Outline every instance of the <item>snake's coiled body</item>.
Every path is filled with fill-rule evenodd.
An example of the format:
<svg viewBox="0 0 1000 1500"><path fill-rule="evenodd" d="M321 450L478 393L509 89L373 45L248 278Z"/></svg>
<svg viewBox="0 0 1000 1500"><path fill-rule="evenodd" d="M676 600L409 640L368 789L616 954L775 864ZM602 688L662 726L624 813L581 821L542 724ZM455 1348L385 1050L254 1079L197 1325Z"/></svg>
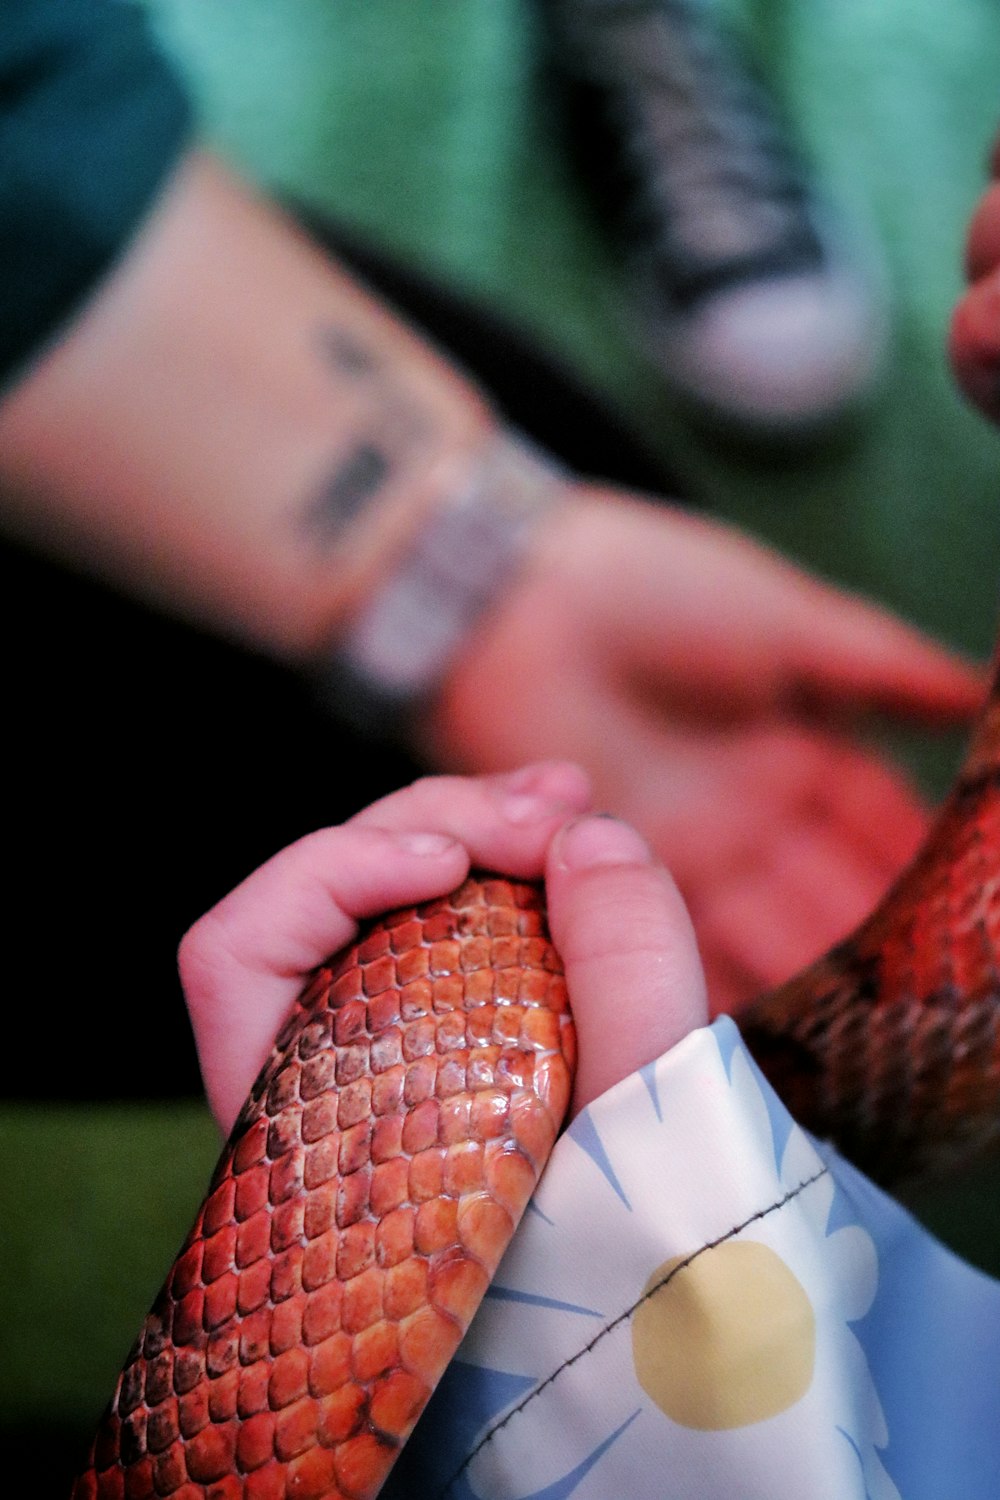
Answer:
<svg viewBox="0 0 1000 1500"><path fill-rule="evenodd" d="M467 1326L535 1185L568 1103L575 1046L560 964L546 935L539 891L485 876L470 880L450 899L391 916L316 978L280 1037L233 1132L198 1218L130 1355L73 1500L361 1500L375 1496ZM995 687L958 782L924 850L860 931L806 973L755 1004L740 1020L745 1037L798 1119L885 1180L978 1151L1000 1133L1000 699Z"/></svg>
<svg viewBox="0 0 1000 1500"><path fill-rule="evenodd" d="M847 1157L883 1183L942 1169L980 1153L1000 1135L1000 680L996 681L960 773L920 853L864 924L820 961L737 1016L742 1034L794 1117L813 1132L833 1140Z"/></svg>

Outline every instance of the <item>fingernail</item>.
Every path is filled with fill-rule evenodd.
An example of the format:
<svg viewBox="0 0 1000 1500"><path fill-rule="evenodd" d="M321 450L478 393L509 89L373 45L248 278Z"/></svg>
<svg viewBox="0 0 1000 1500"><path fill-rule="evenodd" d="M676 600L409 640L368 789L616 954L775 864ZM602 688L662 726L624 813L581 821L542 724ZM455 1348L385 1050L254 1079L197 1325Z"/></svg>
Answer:
<svg viewBox="0 0 1000 1500"><path fill-rule="evenodd" d="M544 783L551 765L546 762L536 762L509 772L497 774L494 778L497 787L512 792L536 791L540 784Z"/></svg>
<svg viewBox="0 0 1000 1500"><path fill-rule="evenodd" d="M596 815L579 818L567 825L558 835L556 857L565 869L578 870L605 865L632 864L651 864L654 857L646 841L629 825L609 815Z"/></svg>
<svg viewBox="0 0 1000 1500"><path fill-rule="evenodd" d="M494 783L499 793L511 795L528 795L536 797L558 809L583 811L589 806L591 795L589 779L581 767L572 762L562 761L542 761L494 777Z"/></svg>
<svg viewBox="0 0 1000 1500"><path fill-rule="evenodd" d="M500 796L500 809L503 816L511 823L521 825L541 820L565 808L565 804L553 798L529 793L515 793Z"/></svg>
<svg viewBox="0 0 1000 1500"><path fill-rule="evenodd" d="M435 832L398 832L395 836L398 843L405 851L421 856L438 856L454 848L457 843L456 839L448 835Z"/></svg>
<svg viewBox="0 0 1000 1500"><path fill-rule="evenodd" d="M553 767L551 763L536 763L493 778L501 814L510 823L521 825L539 821L561 811L574 811L555 790L549 791L547 787Z"/></svg>

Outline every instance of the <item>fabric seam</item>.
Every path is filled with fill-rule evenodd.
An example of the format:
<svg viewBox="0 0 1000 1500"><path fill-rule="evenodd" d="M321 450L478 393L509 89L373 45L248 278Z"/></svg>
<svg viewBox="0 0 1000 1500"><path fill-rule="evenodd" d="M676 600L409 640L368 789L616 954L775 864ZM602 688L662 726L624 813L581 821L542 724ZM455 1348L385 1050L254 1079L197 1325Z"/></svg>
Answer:
<svg viewBox="0 0 1000 1500"><path fill-rule="evenodd" d="M677 1275L706 1253L728 1242L752 1225L782 1209L809 1187L829 1174L829 1167L825 1166L790 1189L779 1199L754 1213L716 1238L704 1243L685 1257L632 1304L602 1327L587 1343L566 1359L549 1375L518 1402L482 1437L436 1495L435 1500L446 1500L449 1493L483 1448L566 1371L591 1352L606 1337L631 1318L637 1310L665 1287Z"/></svg>

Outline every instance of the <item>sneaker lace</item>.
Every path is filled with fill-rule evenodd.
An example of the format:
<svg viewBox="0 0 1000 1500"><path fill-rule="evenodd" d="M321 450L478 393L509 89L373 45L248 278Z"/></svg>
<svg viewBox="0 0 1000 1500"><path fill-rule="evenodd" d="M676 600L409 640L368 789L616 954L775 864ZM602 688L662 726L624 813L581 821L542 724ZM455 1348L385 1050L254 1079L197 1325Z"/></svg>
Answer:
<svg viewBox="0 0 1000 1500"><path fill-rule="evenodd" d="M685 303L718 284L815 268L824 255L812 219L807 174L772 101L723 31L692 5L680 0L562 0L561 16L578 74L600 90L623 156L621 168L628 180L626 228L636 249L676 302Z"/></svg>

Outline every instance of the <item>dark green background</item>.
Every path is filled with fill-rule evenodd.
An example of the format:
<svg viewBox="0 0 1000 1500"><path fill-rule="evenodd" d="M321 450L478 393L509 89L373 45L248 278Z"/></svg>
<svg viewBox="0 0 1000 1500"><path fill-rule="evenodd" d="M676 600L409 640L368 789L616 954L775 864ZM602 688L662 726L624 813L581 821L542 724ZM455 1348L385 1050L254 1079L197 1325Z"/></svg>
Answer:
<svg viewBox="0 0 1000 1500"><path fill-rule="evenodd" d="M892 350L876 399L851 429L823 447L767 457L698 437L687 428L630 341L628 289L573 179L552 100L540 75L532 5L514 0L160 0L151 6L196 92L210 138L259 182L324 206L386 246L513 315L622 408L650 444L668 454L689 487L714 509L831 576L876 595L948 641L982 656L992 644L1000 537L1000 440L952 391L943 351L949 312L960 289L963 228L983 182L987 150L1000 116L1000 9L990 0L736 0L724 6L789 110L832 195L880 256L892 305ZM50 1433L87 1429L108 1395L119 1363L192 1216L217 1148L206 1112L194 1105L73 1109L17 1105L1 1109L0 1411L10 1428ZM936 1227L995 1269L1000 1267L997 1183L987 1175L920 1199ZM940 791L958 748L901 745L929 790Z"/></svg>

